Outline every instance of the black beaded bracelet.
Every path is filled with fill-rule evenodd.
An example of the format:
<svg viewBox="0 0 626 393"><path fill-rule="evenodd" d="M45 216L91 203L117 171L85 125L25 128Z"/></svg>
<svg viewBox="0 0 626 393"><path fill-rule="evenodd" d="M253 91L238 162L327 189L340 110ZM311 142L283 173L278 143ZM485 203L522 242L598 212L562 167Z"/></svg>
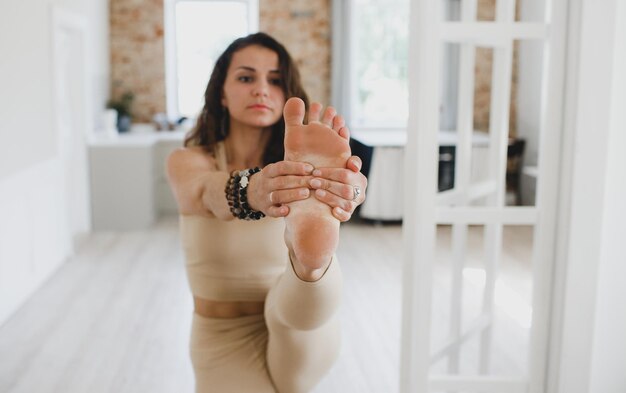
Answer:
<svg viewBox="0 0 626 393"><path fill-rule="evenodd" d="M253 210L248 204L247 189L250 177L261 170L258 166L254 168L247 169L240 171L233 171L230 176L226 184L225 193L232 215L237 218L243 220L258 220L266 216L260 211Z"/></svg>

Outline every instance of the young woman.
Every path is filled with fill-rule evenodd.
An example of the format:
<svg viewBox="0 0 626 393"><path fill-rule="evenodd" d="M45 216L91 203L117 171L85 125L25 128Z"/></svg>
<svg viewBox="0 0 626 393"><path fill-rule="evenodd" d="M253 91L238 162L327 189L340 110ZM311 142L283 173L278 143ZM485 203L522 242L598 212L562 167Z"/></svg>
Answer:
<svg viewBox="0 0 626 393"><path fill-rule="evenodd" d="M341 277L335 254L340 221L347 221L357 205L363 202L367 180L359 171L361 162L358 157L350 156L349 133L342 118L330 107L322 112L321 104L311 104L308 113L308 124L304 124L307 99L294 63L283 46L266 34L258 33L234 41L218 59L205 93L205 104L196 125L185 141L185 146L168 157L168 177L179 206L181 234L189 282L194 298L194 309L190 346L197 392L305 392L310 390L331 367L339 352L339 328L335 313L340 301Z"/></svg>

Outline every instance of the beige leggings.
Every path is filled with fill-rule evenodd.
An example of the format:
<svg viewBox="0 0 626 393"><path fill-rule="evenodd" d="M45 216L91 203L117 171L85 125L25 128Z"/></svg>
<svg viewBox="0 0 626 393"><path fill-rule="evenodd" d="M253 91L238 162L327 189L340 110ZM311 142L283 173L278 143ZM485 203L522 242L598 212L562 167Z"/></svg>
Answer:
<svg viewBox="0 0 626 393"><path fill-rule="evenodd" d="M342 278L335 256L321 280L314 282L301 281L295 274L292 267L288 267L270 290L266 299L264 315L255 315L236 318L206 318L193 313L190 349L196 380L196 392L245 393L249 392L262 393L291 393L308 392L315 386L330 368L339 354L340 332L338 321L335 315L340 302Z"/></svg>

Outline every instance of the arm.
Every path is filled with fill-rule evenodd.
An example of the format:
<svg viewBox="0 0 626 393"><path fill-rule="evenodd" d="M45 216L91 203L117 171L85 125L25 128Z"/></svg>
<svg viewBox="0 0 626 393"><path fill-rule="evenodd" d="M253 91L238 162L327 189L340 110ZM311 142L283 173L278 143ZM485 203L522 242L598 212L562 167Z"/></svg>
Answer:
<svg viewBox="0 0 626 393"><path fill-rule="evenodd" d="M214 217L223 220L229 220L233 218L224 195L224 187L229 177L228 173L219 171L214 158L199 148L180 148L171 153L167 159L167 177L176 200L181 214Z"/></svg>
<svg viewBox="0 0 626 393"><path fill-rule="evenodd" d="M200 148L181 148L171 153L167 161L167 174L169 182L179 206L179 213L184 214L192 214L210 217L214 216L221 220L230 220L234 218L231 213L225 197L224 190L227 181L230 175L226 172L219 171L214 158ZM285 204L293 201L305 199L309 196L308 182L311 178L312 167L306 163L281 161L277 163L267 165L258 173L251 177L248 187L248 200L250 205L254 210L258 210L271 217L282 217L288 215L289 209Z"/></svg>

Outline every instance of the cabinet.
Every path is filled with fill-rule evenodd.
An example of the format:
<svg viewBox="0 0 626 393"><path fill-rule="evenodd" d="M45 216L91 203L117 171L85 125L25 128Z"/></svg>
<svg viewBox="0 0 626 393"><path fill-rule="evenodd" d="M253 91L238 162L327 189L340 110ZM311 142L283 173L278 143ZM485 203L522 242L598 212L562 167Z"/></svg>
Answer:
<svg viewBox="0 0 626 393"><path fill-rule="evenodd" d="M363 218L378 221L393 221L402 220L404 211L403 203L404 191L404 147L406 143L406 131L376 130L374 131L353 131L351 143L352 153L362 158L363 164L362 171L368 178L367 199L359 208L359 216ZM454 178L456 139L456 133L451 131L440 131L438 135L439 149L438 176L438 191L444 191L454 187ZM471 177L474 182L486 178L489 140L488 135L482 132L474 131L472 138L472 160Z"/></svg>
<svg viewBox="0 0 626 393"><path fill-rule="evenodd" d="M120 134L114 138L96 134L89 142L90 179L92 210L92 224L94 230L129 230L146 228L152 225L160 214L176 213L177 209L176 203L166 179L165 168L165 161L169 153L182 145L185 131L155 131L150 125L135 125L129 133Z"/></svg>

